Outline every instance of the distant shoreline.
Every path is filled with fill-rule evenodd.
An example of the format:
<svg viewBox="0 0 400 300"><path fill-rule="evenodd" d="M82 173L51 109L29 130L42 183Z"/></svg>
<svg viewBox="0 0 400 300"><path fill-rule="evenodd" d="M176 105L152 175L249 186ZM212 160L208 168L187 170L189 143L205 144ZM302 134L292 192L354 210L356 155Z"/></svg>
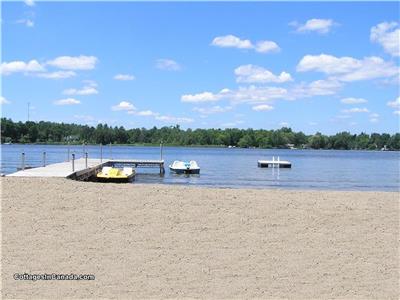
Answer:
<svg viewBox="0 0 400 300"><path fill-rule="evenodd" d="M388 150L368 149L328 149L322 148L318 149L310 148L296 148L292 149L288 148L271 148L249 147L241 147L235 146L231 147L223 145L186 145L166 144L161 145L164 147L189 148L215 148L222 149L220 148L241 149L248 149L271 150L294 150L292 151L301 150L306 150L317 151L321 150L328 151L357 151L380 152L400 152L400 150L386 149ZM12 144L5 143L1 143L0 146L9 145L38 145L61 146L100 146L100 144L86 143L85 144L79 143L72 143L68 144L62 143L54 143L56 142L50 143L38 143L10 143ZM151 143L147 144L112 144L110 146L121 146L144 147L160 147L160 144L154 144ZM102 145L107 148L110 144L104 144Z"/></svg>

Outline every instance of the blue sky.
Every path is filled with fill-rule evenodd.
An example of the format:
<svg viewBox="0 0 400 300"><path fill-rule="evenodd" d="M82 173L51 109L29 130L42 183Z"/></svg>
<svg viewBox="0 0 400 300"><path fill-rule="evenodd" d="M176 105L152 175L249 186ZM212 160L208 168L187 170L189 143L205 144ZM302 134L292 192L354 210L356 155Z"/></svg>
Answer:
<svg viewBox="0 0 400 300"><path fill-rule="evenodd" d="M101 122L128 128L179 125L184 128L224 128L229 127L274 129L286 126L309 133L318 131L329 134L345 130L353 132L399 132L399 22L398 18L399 4L395 2L377 3L317 3L313 2L299 3L212 3L64 2L2 2L2 116L25 122L27 118L27 102L31 105L30 120L62 121L94 125Z"/></svg>

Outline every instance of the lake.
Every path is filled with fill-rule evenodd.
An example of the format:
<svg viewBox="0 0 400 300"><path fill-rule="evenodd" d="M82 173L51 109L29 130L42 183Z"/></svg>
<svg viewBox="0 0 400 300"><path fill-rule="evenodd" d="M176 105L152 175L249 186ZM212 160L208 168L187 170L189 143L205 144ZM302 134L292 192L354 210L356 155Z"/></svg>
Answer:
<svg viewBox="0 0 400 300"><path fill-rule="evenodd" d="M400 179L400 152L366 151L314 150L258 149L182 147L163 147L163 158L166 163L166 174L160 177L158 168L150 169L144 169L138 168L135 183L187 184L192 185L221 187L278 188L286 189L353 190L399 191ZM21 153L26 152L26 165L33 166L42 166L42 152L46 151L47 163L53 163L67 160L68 146L58 145L27 145L13 144L1 146L1 173L8 174L14 172L21 164ZM160 159L160 147L124 146L103 146L103 157L138 159ZM169 172L168 165L175 160L196 160L201 168L201 175L176 175ZM279 156L281 160L288 160L292 162L292 169L285 169L257 168L257 159L272 159L272 156ZM75 153L77 158L82 157L86 150L90 158L100 158L100 146L70 146L70 154Z"/></svg>

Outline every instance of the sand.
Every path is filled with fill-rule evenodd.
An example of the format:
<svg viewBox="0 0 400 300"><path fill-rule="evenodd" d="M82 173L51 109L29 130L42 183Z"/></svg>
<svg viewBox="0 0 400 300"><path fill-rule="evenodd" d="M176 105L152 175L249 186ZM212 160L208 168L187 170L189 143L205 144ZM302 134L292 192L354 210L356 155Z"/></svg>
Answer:
<svg viewBox="0 0 400 300"><path fill-rule="evenodd" d="M125 184L107 184L73 181L65 179L2 178L2 298L38 298L42 299L83 298L193 298L214 299L273 298L308 299L312 298L369 299L399 299L399 192L359 192L217 189L180 186ZM22 281L13 279L14 273L94 274L97 279L90 281Z"/></svg>

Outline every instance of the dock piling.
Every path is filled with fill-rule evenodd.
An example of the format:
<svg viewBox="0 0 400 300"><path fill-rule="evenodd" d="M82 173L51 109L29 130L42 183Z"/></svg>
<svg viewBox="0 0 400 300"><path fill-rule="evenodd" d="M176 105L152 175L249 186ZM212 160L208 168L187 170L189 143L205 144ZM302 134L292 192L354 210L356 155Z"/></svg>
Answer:
<svg viewBox="0 0 400 300"><path fill-rule="evenodd" d="M43 155L43 167L47 166L46 165L46 153L44 150Z"/></svg>
<svg viewBox="0 0 400 300"><path fill-rule="evenodd" d="M67 151L67 161L70 161L70 146L68 142Z"/></svg>
<svg viewBox="0 0 400 300"><path fill-rule="evenodd" d="M85 152L85 168L88 168L88 152Z"/></svg>
<svg viewBox="0 0 400 300"><path fill-rule="evenodd" d="M75 155L73 152L72 157L72 172L75 172Z"/></svg>
<svg viewBox="0 0 400 300"><path fill-rule="evenodd" d="M21 170L25 170L25 154L23 151L21 154Z"/></svg>
<svg viewBox="0 0 400 300"><path fill-rule="evenodd" d="M163 143L161 140L160 147L160 160L164 159L163 158Z"/></svg>

